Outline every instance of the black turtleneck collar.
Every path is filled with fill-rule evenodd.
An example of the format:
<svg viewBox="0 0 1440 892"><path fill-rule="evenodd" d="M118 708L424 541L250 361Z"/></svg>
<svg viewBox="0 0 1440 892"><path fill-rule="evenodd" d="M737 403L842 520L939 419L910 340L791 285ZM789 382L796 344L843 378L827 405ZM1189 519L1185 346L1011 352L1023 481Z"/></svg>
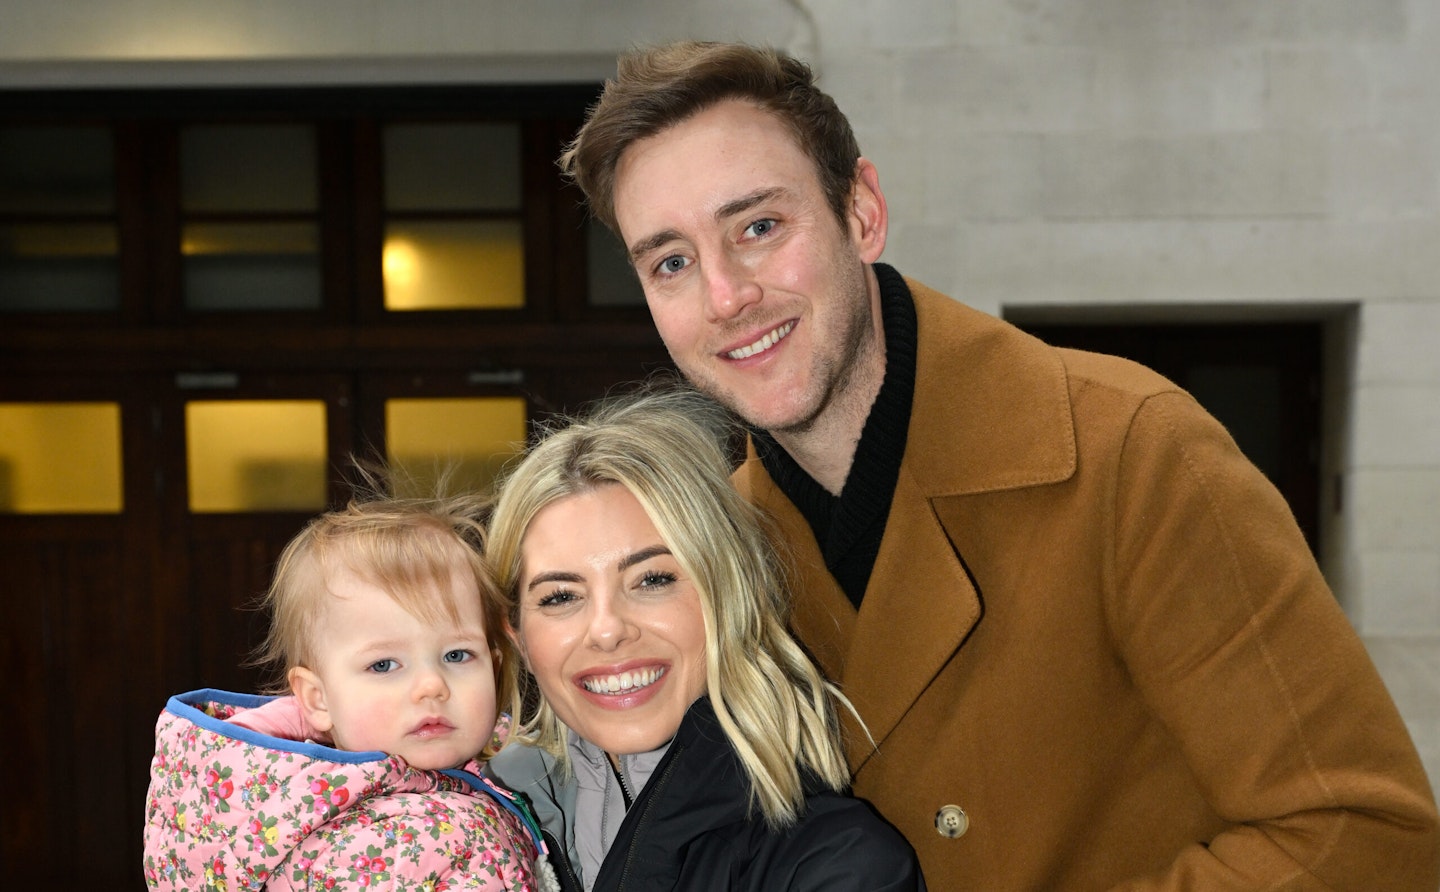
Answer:
<svg viewBox="0 0 1440 892"><path fill-rule="evenodd" d="M849 473L837 498L813 480L767 432L751 428L751 436L761 461L774 482L807 519L829 570L858 610L879 549L905 449L914 389L917 328L913 299L901 275L886 263L872 265L879 282L887 363L882 385L865 423Z"/></svg>

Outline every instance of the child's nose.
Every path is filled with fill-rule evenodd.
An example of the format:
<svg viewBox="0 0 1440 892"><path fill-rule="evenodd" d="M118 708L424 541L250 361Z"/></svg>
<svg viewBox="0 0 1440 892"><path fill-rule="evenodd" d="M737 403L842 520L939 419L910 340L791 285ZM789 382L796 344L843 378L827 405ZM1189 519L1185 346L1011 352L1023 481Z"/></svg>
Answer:
<svg viewBox="0 0 1440 892"><path fill-rule="evenodd" d="M438 669L430 669L422 670L415 686L415 695L417 699L445 699L448 695L448 687L442 674Z"/></svg>

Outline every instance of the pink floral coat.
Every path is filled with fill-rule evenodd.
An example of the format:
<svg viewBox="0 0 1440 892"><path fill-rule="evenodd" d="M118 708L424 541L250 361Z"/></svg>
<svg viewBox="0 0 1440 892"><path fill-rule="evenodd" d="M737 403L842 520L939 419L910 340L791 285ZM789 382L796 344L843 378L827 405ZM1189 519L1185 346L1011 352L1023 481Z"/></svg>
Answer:
<svg viewBox="0 0 1440 892"><path fill-rule="evenodd" d="M197 890L393 889L398 890L491 890L536 891L534 823L510 795L481 778L476 762L451 772L410 769L400 757L340 751L321 744L286 740L228 724L225 719L271 698L202 689L172 698L159 718L146 807L144 874L149 888Z"/></svg>

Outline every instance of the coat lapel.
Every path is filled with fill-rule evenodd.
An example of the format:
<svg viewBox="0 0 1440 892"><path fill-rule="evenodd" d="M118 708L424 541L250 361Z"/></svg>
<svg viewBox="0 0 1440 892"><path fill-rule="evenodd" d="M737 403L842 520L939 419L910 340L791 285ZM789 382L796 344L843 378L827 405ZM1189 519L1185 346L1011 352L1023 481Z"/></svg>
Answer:
<svg viewBox="0 0 1440 892"><path fill-rule="evenodd" d="M1054 483L1068 479L1076 469L1076 448L1065 368L1057 352L1006 324L907 279L915 300L918 328L916 385L905 455L880 551L858 614L828 571L807 522L770 479L753 450L734 478L741 492L774 519L781 541L787 544L797 577L792 626L830 679L837 680L860 712L875 743L880 745L982 619L983 600L957 546L966 531L945 529L934 508L935 500ZM875 749L851 728L851 767L857 770Z"/></svg>
<svg viewBox="0 0 1440 892"><path fill-rule="evenodd" d="M981 600L948 536L916 481L902 470L894 498L899 510L892 510L853 633L841 685L862 716L876 745L881 745L897 723L956 652L984 613ZM863 737L851 744L852 769L858 770L875 750Z"/></svg>

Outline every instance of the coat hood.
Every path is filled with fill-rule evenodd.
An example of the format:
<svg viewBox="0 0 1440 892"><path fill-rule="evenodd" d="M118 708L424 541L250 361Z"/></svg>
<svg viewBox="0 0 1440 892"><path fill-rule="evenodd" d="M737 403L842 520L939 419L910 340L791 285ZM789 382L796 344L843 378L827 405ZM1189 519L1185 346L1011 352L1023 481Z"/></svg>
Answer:
<svg viewBox="0 0 1440 892"><path fill-rule="evenodd" d="M469 801L479 783L507 810L528 823L506 800L506 795L478 779L478 762L448 772L411 769L403 758L378 752L346 752L321 744L280 739L232 724L225 720L274 698L205 689L172 697L158 719L145 826L145 873L148 884L192 888L259 889L293 855L293 867L305 869L305 853L297 851L317 829L346 819L360 804L400 793L462 794ZM432 822L445 822L449 807L436 802Z"/></svg>

